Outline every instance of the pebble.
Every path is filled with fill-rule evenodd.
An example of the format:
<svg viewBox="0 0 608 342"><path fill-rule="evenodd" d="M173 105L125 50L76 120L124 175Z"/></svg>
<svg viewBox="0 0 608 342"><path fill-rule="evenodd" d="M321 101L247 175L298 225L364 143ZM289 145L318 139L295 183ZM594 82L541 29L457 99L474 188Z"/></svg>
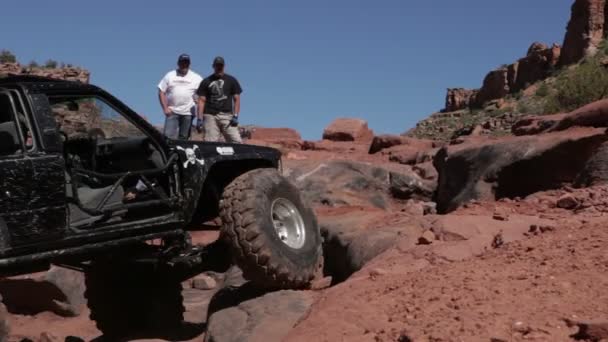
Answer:
<svg viewBox="0 0 608 342"><path fill-rule="evenodd" d="M211 290L216 288L217 284L216 280L209 276L204 274L202 274L197 276L193 279L192 286L194 289L203 290Z"/></svg>

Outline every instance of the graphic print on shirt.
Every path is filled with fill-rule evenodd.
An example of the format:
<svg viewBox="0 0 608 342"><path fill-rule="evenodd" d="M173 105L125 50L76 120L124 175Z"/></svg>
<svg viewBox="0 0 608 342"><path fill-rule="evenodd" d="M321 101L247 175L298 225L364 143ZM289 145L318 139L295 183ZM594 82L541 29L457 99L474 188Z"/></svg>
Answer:
<svg viewBox="0 0 608 342"><path fill-rule="evenodd" d="M210 83L209 87L210 91L210 99L213 103L218 104L219 104L227 99L227 97L224 93L223 86L224 88L224 80L222 79L217 79Z"/></svg>

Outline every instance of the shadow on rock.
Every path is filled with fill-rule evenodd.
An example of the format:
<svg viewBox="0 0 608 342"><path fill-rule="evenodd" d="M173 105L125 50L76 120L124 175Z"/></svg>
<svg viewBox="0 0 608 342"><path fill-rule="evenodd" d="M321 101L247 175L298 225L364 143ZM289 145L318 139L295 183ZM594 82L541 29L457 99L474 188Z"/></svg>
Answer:
<svg viewBox="0 0 608 342"><path fill-rule="evenodd" d="M268 291L255 286L251 283L246 283L240 287L231 286L223 288L214 295L209 304L207 317L211 317L214 313L230 307L238 306L241 303L261 296L267 293Z"/></svg>
<svg viewBox="0 0 608 342"><path fill-rule="evenodd" d="M170 341L190 341L200 336L206 329L206 324L199 324L185 323L178 327L177 327L168 331L154 331L152 330L144 332L136 333L121 337L111 336L100 336L92 340L92 342L124 342L138 340L154 340L158 339Z"/></svg>

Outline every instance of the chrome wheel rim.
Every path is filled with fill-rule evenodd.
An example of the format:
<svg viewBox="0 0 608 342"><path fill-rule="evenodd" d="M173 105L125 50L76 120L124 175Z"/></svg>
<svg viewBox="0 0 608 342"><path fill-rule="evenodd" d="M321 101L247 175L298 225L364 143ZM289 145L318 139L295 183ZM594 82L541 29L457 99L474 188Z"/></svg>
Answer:
<svg viewBox="0 0 608 342"><path fill-rule="evenodd" d="M287 246L294 249L299 249L303 247L306 239L305 232L305 225L302 217L299 211L291 201L283 198L278 198L273 201L271 207L271 219L276 233L279 239Z"/></svg>

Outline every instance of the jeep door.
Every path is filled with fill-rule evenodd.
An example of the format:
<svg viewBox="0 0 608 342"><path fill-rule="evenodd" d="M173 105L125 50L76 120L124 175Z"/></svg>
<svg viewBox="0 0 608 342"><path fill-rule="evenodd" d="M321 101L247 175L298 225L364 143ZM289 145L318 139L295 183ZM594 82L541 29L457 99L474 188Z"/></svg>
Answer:
<svg viewBox="0 0 608 342"><path fill-rule="evenodd" d="M32 133L31 117L27 116L28 112L21 97L17 91L0 88L0 254L4 254L12 248L41 242L62 237L66 231L66 210L64 190L65 185L64 174L64 162L61 154L42 153Z"/></svg>
<svg viewBox="0 0 608 342"><path fill-rule="evenodd" d="M69 225L76 233L90 234L92 230L128 230L132 231L157 227L162 223L175 222L181 219L177 205L180 199L176 166L177 156L171 157L164 146L133 118L133 114L118 101L102 93L85 94L57 93L48 94L48 100L62 135L65 137L64 148L68 181Z"/></svg>

